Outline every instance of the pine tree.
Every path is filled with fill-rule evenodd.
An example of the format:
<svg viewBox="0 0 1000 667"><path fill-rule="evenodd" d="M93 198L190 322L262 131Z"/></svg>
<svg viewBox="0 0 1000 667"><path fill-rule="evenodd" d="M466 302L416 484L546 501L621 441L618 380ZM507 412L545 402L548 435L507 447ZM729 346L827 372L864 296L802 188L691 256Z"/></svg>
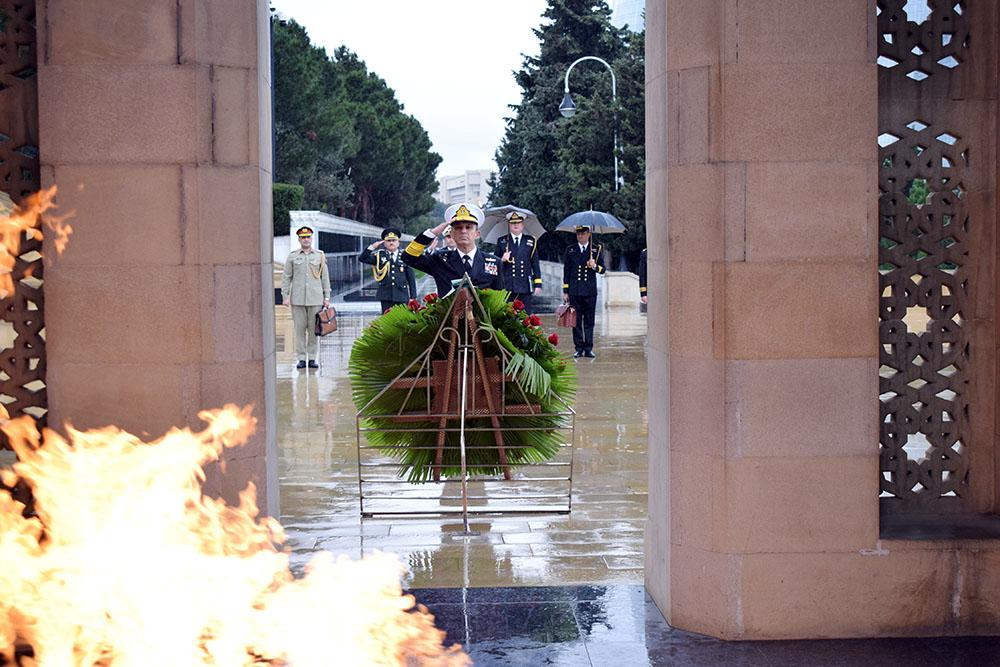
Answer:
<svg viewBox="0 0 1000 667"><path fill-rule="evenodd" d="M610 23L610 10L603 0L549 0L542 27L535 30L541 45L539 57L526 57L515 78L522 90L521 103L513 107L514 116L507 119L507 130L496 155L499 171L492 183L491 205L513 204L533 210L550 231L569 213L590 208L612 212L626 223L628 234L602 237L602 242L615 251L636 253L645 245L643 208L644 174L644 82L643 37L615 27ZM568 120L559 113L566 70L573 61L588 54L608 61L616 73L618 105L612 104L610 72L598 62L586 61L574 67L569 84L578 112ZM543 257L560 260L563 249L573 238L562 234L546 234L541 241ZM626 185L616 193L614 189L613 145L615 126L619 137L619 171Z"/></svg>

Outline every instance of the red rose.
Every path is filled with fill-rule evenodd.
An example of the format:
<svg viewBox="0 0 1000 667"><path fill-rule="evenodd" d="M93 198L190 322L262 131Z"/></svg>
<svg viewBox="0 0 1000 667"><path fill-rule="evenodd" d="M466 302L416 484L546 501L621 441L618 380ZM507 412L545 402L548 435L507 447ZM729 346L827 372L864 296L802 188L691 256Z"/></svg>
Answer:
<svg viewBox="0 0 1000 667"><path fill-rule="evenodd" d="M427 303L431 303L439 298L437 293L432 292L428 294L424 297L424 301Z"/></svg>
<svg viewBox="0 0 1000 667"><path fill-rule="evenodd" d="M513 309L514 307L515 312L521 312L525 307L524 303L520 299L515 299L512 303Z"/></svg>
<svg viewBox="0 0 1000 667"><path fill-rule="evenodd" d="M557 332L552 332L548 337L548 341L553 345L557 345L558 343L558 336Z"/></svg>
<svg viewBox="0 0 1000 667"><path fill-rule="evenodd" d="M416 299L411 299L407 302L407 306L411 311L416 312L424 308Z"/></svg>
<svg viewBox="0 0 1000 667"><path fill-rule="evenodd" d="M530 325L535 326L540 326L542 322L539 316L535 314L530 316L529 321Z"/></svg>

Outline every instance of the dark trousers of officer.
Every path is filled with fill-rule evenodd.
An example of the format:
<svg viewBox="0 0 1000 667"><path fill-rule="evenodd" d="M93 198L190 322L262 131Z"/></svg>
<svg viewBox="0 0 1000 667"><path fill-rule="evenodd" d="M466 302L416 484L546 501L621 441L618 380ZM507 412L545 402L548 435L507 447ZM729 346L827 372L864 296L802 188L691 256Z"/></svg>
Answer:
<svg viewBox="0 0 1000 667"><path fill-rule="evenodd" d="M569 296L570 304L576 311L577 323L573 330L574 348L579 352L593 351L593 335L597 296Z"/></svg>
<svg viewBox="0 0 1000 667"><path fill-rule="evenodd" d="M404 304L407 302L399 302L382 300L381 302L382 312L384 313L387 309L399 304Z"/></svg>
<svg viewBox="0 0 1000 667"><path fill-rule="evenodd" d="M520 300L524 305L524 309L529 315L533 313L532 304L533 292L528 292L526 293L510 293L508 300L508 302L512 302L515 300Z"/></svg>

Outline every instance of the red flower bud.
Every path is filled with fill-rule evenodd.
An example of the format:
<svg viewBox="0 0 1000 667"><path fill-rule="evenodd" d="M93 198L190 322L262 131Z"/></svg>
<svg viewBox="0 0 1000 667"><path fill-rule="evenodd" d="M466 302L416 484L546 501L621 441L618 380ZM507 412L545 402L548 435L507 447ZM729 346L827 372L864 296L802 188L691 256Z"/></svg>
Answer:
<svg viewBox="0 0 1000 667"><path fill-rule="evenodd" d="M542 322L539 316L535 314L532 314L529 319L530 325L535 326L540 326Z"/></svg>
<svg viewBox="0 0 1000 667"><path fill-rule="evenodd" d="M524 303L520 299L515 299L512 303L513 309L514 307L515 312L521 312L525 307Z"/></svg>
<svg viewBox="0 0 1000 667"><path fill-rule="evenodd" d="M424 301L427 303L431 303L439 298L437 293L433 292L428 294L424 297Z"/></svg>
<svg viewBox="0 0 1000 667"><path fill-rule="evenodd" d="M422 305L415 299L411 299L407 302L407 306L411 311L416 312L422 309Z"/></svg>
<svg viewBox="0 0 1000 667"><path fill-rule="evenodd" d="M553 345L557 345L558 343L558 333L556 332L552 332L548 337L548 341Z"/></svg>

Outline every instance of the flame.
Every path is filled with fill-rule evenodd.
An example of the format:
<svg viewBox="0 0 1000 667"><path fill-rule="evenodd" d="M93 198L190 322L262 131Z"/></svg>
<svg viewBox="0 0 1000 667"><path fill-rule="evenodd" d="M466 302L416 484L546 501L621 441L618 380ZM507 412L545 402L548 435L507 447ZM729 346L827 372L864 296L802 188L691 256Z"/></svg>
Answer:
<svg viewBox="0 0 1000 667"><path fill-rule="evenodd" d="M22 664L91 666L280 665L469 665L459 647L442 648L443 632L436 630L431 616L400 591L401 563L384 553L356 561L324 554L313 559L298 580L288 571L288 555L278 549L285 536L277 521L259 517L252 483L241 495L238 507L202 496L203 464L218 460L223 449L244 443L255 427L249 408L227 407L198 415L208 424L202 432L174 429L150 444L115 427L82 432L67 426L68 440L48 429L40 435L29 417L2 424L19 459L2 477L7 486L23 479L33 491L36 515L24 517L25 506L0 490L0 660L14 661L16 648ZM33 658L23 657L25 647L30 647Z"/></svg>
<svg viewBox="0 0 1000 667"><path fill-rule="evenodd" d="M57 255L62 254L73 230L65 221L68 216L56 216L49 213L55 206L56 186L28 195L22 204L12 207L4 201L0 207L0 298L10 295L14 290L12 274L19 254L22 239L25 235L40 242L43 236L41 228L42 221L54 235L53 241Z"/></svg>

